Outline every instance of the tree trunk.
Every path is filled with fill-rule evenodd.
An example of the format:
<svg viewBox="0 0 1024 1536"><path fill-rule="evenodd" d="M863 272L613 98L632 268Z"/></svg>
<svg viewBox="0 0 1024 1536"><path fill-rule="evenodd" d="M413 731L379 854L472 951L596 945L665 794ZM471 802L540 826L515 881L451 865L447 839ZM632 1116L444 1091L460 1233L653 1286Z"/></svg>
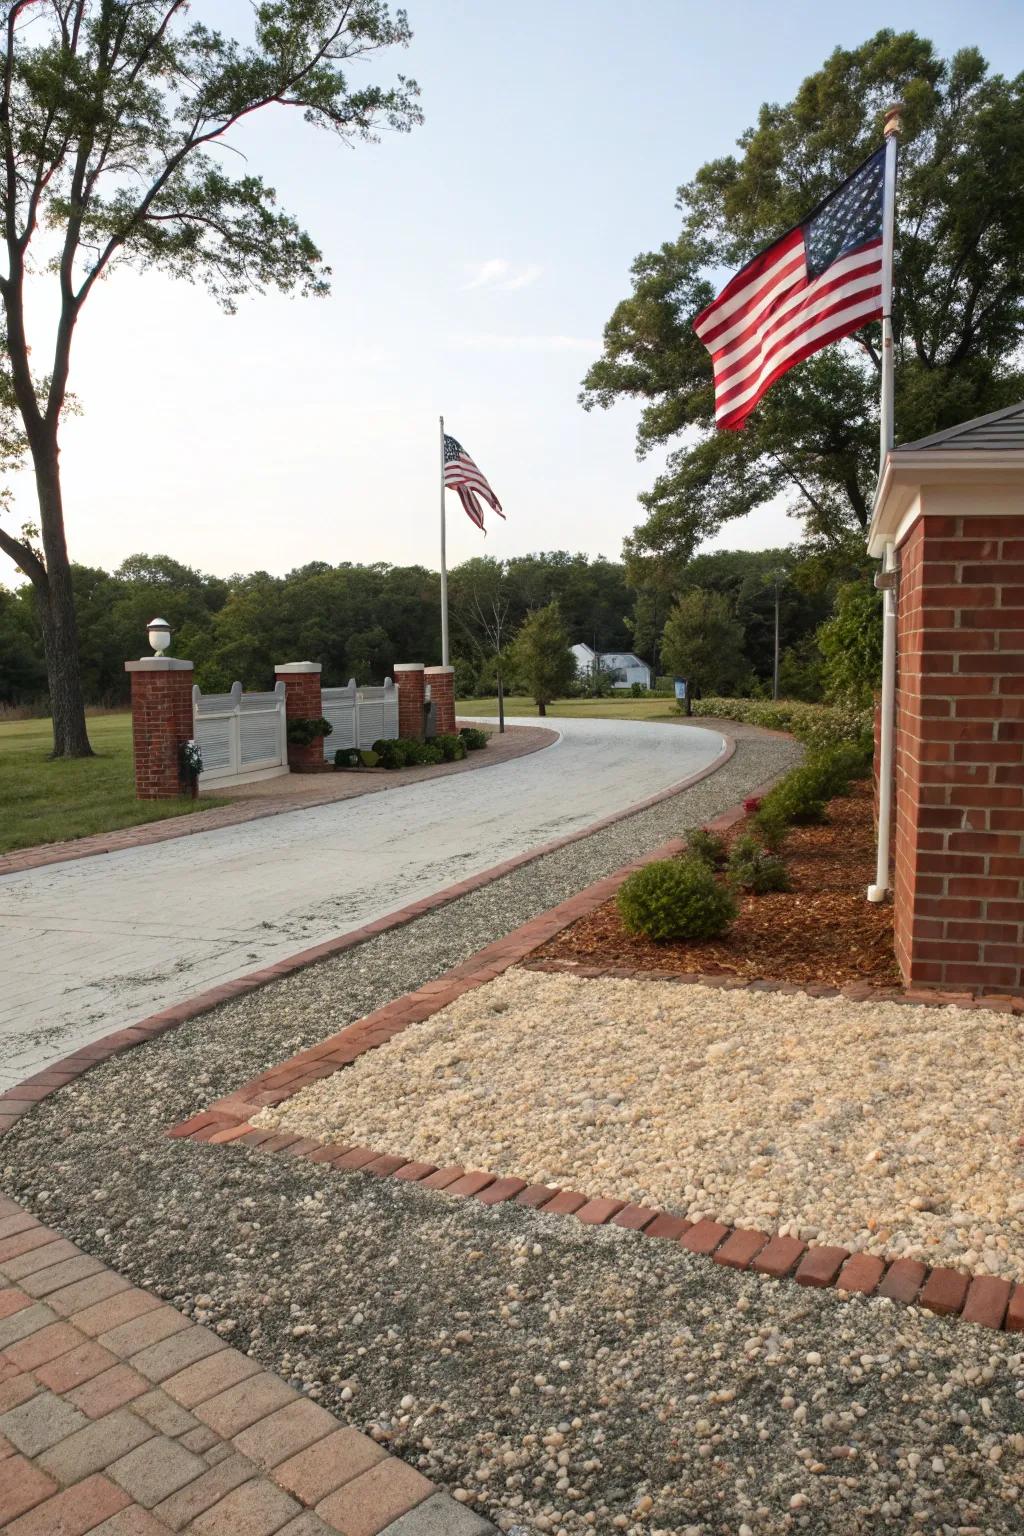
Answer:
<svg viewBox="0 0 1024 1536"><path fill-rule="evenodd" d="M503 681L500 666L497 673L497 688L498 708L499 734L504 733L505 729L504 706Z"/></svg>
<svg viewBox="0 0 1024 1536"><path fill-rule="evenodd" d="M542 717L546 717L546 703L543 701L538 701L538 715Z"/></svg>
<svg viewBox="0 0 1024 1536"><path fill-rule="evenodd" d="M42 582L33 578L43 635L53 731L53 757L60 759L93 756L87 731L81 681L77 621L64 526L56 431L45 442L32 444L46 572Z"/></svg>

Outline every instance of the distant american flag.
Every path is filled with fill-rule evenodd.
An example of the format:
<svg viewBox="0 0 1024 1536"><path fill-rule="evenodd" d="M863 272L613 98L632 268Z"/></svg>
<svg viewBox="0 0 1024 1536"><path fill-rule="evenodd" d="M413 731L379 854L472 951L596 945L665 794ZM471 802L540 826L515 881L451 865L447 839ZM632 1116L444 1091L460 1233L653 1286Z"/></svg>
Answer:
<svg viewBox="0 0 1024 1536"><path fill-rule="evenodd" d="M505 517L498 499L480 470L459 442L445 433L443 440L444 466L444 485L456 491L470 519L486 533L484 522L484 511L479 498L483 498L499 516Z"/></svg>
<svg viewBox="0 0 1024 1536"><path fill-rule="evenodd" d="M711 354L714 372L717 426L721 429L739 429L772 384L791 367L827 345L882 315L882 234L885 149L875 153L801 223L749 262L695 320L692 328Z"/></svg>

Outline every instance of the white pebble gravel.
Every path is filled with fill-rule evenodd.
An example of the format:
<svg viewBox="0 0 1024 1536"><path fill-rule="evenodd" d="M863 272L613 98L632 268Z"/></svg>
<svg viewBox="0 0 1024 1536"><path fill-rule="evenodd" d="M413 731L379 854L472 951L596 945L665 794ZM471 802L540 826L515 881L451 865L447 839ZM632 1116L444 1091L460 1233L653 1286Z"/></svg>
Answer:
<svg viewBox="0 0 1024 1536"><path fill-rule="evenodd" d="M659 1206L689 1215L781 1231L803 1238L1009 1277L1024 1277L1024 1186L1018 1137L1024 1127L1024 1053L1019 1022L990 1012L711 988L646 980L595 980L515 969L259 1117L258 1124L437 1163L453 1163Z"/></svg>

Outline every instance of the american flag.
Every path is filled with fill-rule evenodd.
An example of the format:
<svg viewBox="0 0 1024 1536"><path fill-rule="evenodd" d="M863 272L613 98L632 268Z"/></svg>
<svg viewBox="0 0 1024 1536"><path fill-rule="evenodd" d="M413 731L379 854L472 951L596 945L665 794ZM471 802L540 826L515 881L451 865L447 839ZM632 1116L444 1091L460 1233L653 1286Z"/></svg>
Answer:
<svg viewBox="0 0 1024 1536"><path fill-rule="evenodd" d="M791 367L832 342L855 331L882 315L884 148L875 153L801 223L750 261L693 322L694 331L712 355L718 428L739 429L772 384Z"/></svg>
<svg viewBox="0 0 1024 1536"><path fill-rule="evenodd" d="M479 498L483 498L500 516L505 517L499 501L483 474L459 442L445 433L443 439L443 464L444 486L456 491L470 519L486 534L484 522L484 511Z"/></svg>

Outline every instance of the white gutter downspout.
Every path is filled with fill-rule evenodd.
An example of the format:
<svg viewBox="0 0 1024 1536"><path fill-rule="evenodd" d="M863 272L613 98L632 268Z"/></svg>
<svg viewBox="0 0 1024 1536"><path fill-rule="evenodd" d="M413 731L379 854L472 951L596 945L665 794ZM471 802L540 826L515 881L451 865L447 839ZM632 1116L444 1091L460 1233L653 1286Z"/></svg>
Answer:
<svg viewBox="0 0 1024 1536"><path fill-rule="evenodd" d="M876 577L876 585L883 587L883 642L880 711L879 792L875 883L867 888L867 900L873 903L882 903L889 891L890 840L893 800L896 675L896 635L895 548L891 540L886 543L881 574Z"/></svg>

